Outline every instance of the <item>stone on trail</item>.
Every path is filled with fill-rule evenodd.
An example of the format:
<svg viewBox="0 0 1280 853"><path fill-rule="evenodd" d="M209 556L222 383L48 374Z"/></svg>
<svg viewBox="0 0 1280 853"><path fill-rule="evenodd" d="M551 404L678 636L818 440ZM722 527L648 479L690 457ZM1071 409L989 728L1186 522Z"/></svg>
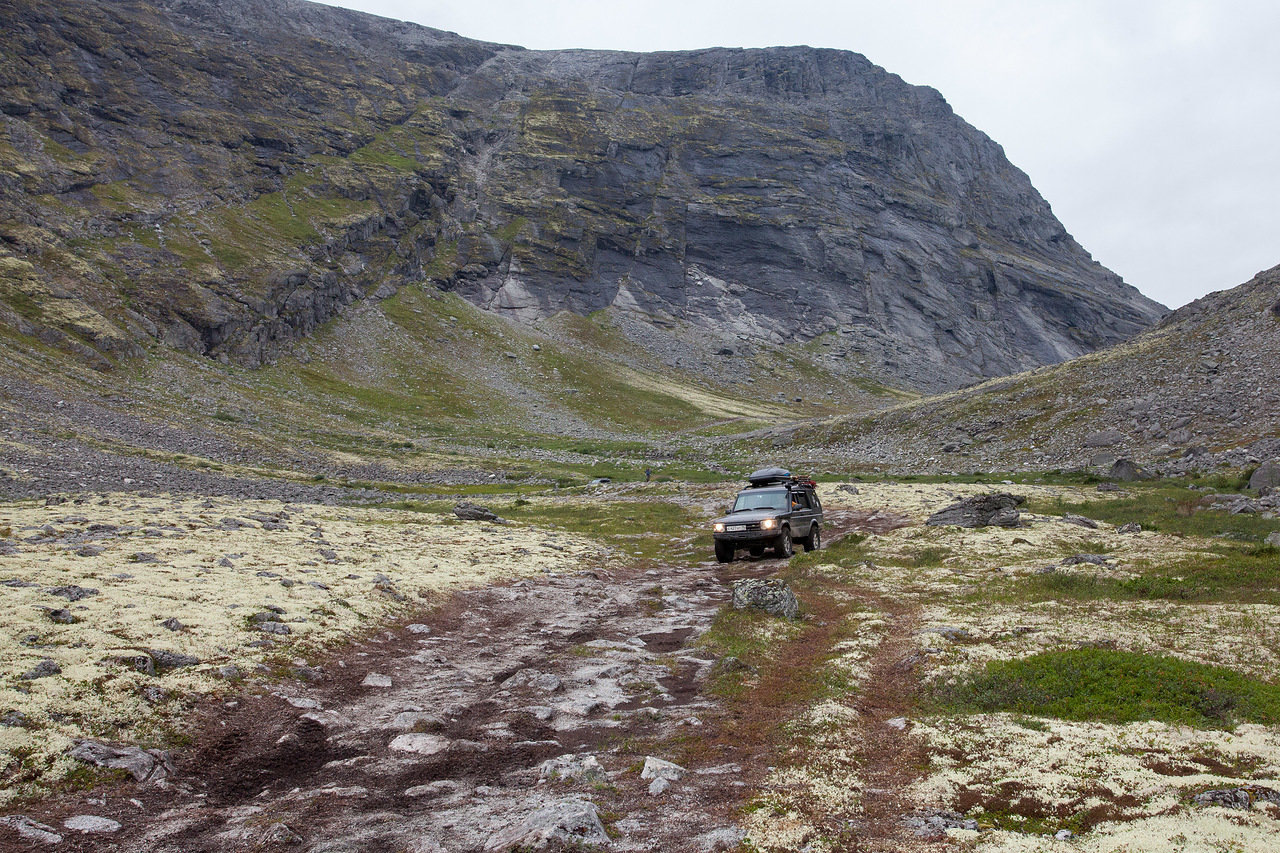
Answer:
<svg viewBox="0 0 1280 853"><path fill-rule="evenodd" d="M130 773L137 782L159 782L166 778L173 769L165 752L157 750L144 750L135 746L118 747L90 740L79 740L69 753L70 757L101 767L124 770Z"/></svg>
<svg viewBox="0 0 1280 853"><path fill-rule="evenodd" d="M391 676L385 674L374 672L369 672L360 684L365 687L388 688L392 686L392 680Z"/></svg>
<svg viewBox="0 0 1280 853"><path fill-rule="evenodd" d="M539 766L539 780L567 780L587 782L604 780L607 772L593 754L576 754L570 753L546 760Z"/></svg>
<svg viewBox="0 0 1280 853"><path fill-rule="evenodd" d="M38 822L23 815L11 815L0 818L0 826L7 826L14 830L22 838L28 841L50 845L60 844L64 838L54 828Z"/></svg>
<svg viewBox="0 0 1280 853"><path fill-rule="evenodd" d="M928 518L926 524L933 526L957 526L967 528L977 528L990 526L1014 527L1019 525L1019 511L1017 507L1026 501L1024 497L1007 493L993 493L991 494L971 496L936 512Z"/></svg>
<svg viewBox="0 0 1280 853"><path fill-rule="evenodd" d="M732 604L735 609L742 609L748 607L756 607L775 617L795 620L799 615L799 603L794 593L786 582L776 579L744 579L733 583Z"/></svg>
<svg viewBox="0 0 1280 853"><path fill-rule="evenodd" d="M427 756L438 754L446 750L451 742L446 738L441 736L423 733L410 732L398 735L390 742L388 748L393 751L412 753Z"/></svg>
<svg viewBox="0 0 1280 853"><path fill-rule="evenodd" d="M553 844L563 846L576 845L593 846L610 844L610 838L601 822L595 804L586 801L571 799L551 804L535 811L518 824L493 834L484 845L484 853L503 853L518 849L544 849Z"/></svg>
<svg viewBox="0 0 1280 853"><path fill-rule="evenodd" d="M90 815L76 815L64 821L63 826L68 829L83 833L93 834L117 832L122 826L119 822L105 817Z"/></svg>
<svg viewBox="0 0 1280 853"><path fill-rule="evenodd" d="M500 520L498 516L490 509L487 507L466 502L460 502L453 507L453 512L456 517L465 520L488 521L492 522Z"/></svg>

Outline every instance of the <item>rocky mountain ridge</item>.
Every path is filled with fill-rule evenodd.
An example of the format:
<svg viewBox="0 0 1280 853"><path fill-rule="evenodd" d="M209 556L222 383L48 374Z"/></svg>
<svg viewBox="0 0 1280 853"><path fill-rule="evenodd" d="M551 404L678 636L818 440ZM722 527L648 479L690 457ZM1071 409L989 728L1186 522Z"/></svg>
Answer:
<svg viewBox="0 0 1280 853"><path fill-rule="evenodd" d="M868 416L844 416L771 432L775 440L829 460L907 470L960 471L1087 469L1109 475L1118 459L1136 460L1152 474L1171 476L1229 468L1248 469L1280 456L1280 391L1275 368L1280 362L1280 269L1279 265L1234 288L1209 294L1171 313L1157 328L1121 345L1062 364L996 380L956 392L903 404Z"/></svg>
<svg viewBox="0 0 1280 853"><path fill-rule="evenodd" d="M4 84L0 88L0 322L99 364L161 344L249 365L266 363L356 302L387 297L405 283L423 282L520 321L598 310L622 318L618 327L684 331L710 355L759 342L812 347L810 356L837 374L930 391L1069 358L1129 337L1157 320L1161 309L1090 259L996 144L955 116L937 91L906 84L854 53L804 48L641 54L529 51L295 0L274 0L266 17L259 3L194 0L34 3L1 2ZM638 342L660 352L662 337L643 332Z"/></svg>

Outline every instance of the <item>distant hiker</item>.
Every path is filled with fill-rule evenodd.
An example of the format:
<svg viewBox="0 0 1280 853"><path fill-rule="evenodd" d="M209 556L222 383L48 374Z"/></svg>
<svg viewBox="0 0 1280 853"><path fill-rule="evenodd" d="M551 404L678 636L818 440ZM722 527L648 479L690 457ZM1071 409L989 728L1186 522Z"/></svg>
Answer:
<svg viewBox="0 0 1280 853"><path fill-rule="evenodd" d="M652 472L651 468L647 467L644 472L645 476L645 481L648 482L651 480L651 476Z"/></svg>

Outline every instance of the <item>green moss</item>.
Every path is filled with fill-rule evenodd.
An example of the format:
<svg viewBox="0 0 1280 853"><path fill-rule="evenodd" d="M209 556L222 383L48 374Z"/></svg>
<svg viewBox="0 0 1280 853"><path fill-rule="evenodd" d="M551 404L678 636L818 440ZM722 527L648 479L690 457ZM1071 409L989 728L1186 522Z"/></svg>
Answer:
<svg viewBox="0 0 1280 853"><path fill-rule="evenodd" d="M1271 725L1280 724L1280 686L1252 678L1226 668L1204 665L1171 657L1101 649L1081 649L1049 652L1017 660L990 662L984 669L961 679L956 685L938 687L932 696L938 710L950 712L1007 712L1075 720L1097 720L1118 723L1152 720L1208 728L1229 728L1242 721Z"/></svg>

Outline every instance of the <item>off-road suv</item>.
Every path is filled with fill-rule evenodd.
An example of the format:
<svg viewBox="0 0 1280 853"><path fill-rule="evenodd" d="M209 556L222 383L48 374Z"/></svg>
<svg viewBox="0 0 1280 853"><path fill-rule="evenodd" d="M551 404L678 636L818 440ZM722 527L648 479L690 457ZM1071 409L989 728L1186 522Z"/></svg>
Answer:
<svg viewBox="0 0 1280 853"><path fill-rule="evenodd" d="M750 485L739 492L729 513L713 521L716 559L723 563L732 562L738 549L746 549L754 558L763 555L766 548L772 548L777 556L785 559L793 555L793 542L800 542L807 552L821 547L822 509L813 480L795 476L785 469L773 467L759 470L749 476Z"/></svg>

